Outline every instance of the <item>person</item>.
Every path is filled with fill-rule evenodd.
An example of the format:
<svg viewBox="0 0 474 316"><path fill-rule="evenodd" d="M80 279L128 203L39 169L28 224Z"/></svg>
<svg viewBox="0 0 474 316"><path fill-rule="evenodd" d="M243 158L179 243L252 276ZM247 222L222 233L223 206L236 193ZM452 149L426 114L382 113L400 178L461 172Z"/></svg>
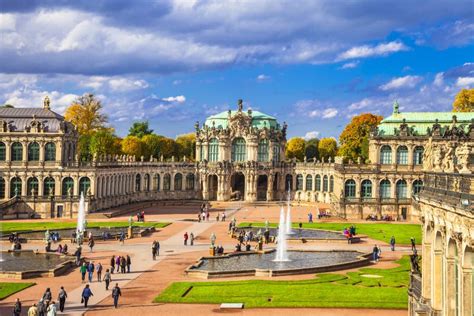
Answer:
<svg viewBox="0 0 474 316"><path fill-rule="evenodd" d="M91 283L93 278L94 268L94 264L92 260L88 265L87 268L89 282Z"/></svg>
<svg viewBox="0 0 474 316"><path fill-rule="evenodd" d="M121 273L126 273L126 263L127 263L125 258L126 257L122 256L121 255L120 262Z"/></svg>
<svg viewBox="0 0 474 316"><path fill-rule="evenodd" d="M67 293L64 288L62 285L58 294L59 308L61 313L62 312L64 311L65 303L67 297Z"/></svg>
<svg viewBox="0 0 474 316"><path fill-rule="evenodd" d="M68 248L67 244L64 244L62 251L63 254L67 254L68 252Z"/></svg>
<svg viewBox="0 0 474 316"><path fill-rule="evenodd" d="M206 211L206 221L209 221L210 213L209 211Z"/></svg>
<svg viewBox="0 0 474 316"><path fill-rule="evenodd" d="M225 212L222 212L222 217L221 215L222 221L223 222L225 222L226 216Z"/></svg>
<svg viewBox="0 0 474 316"><path fill-rule="evenodd" d="M97 278L98 282L101 282L101 278L102 268L103 268L100 262L98 263L97 264L95 268L97 274Z"/></svg>
<svg viewBox="0 0 474 316"><path fill-rule="evenodd" d="M37 304L33 304L29 309L28 312L28 316L38 316L39 314L38 309L36 305Z"/></svg>
<svg viewBox="0 0 474 316"><path fill-rule="evenodd" d="M382 257L381 256L382 250L380 246L377 246L378 250L377 248L377 257L378 259Z"/></svg>
<svg viewBox="0 0 474 316"><path fill-rule="evenodd" d="M415 252L416 250L415 239L416 238L412 237L410 238L412 251Z"/></svg>
<svg viewBox="0 0 474 316"><path fill-rule="evenodd" d="M41 298L38 303L37 307L38 311L38 316L44 316L46 312L47 307L42 298Z"/></svg>
<svg viewBox="0 0 474 316"><path fill-rule="evenodd" d="M300 221L298 225L300 230L301 228L302 230L302 223Z"/></svg>
<svg viewBox="0 0 474 316"><path fill-rule="evenodd" d="M79 246L76 251L74 255L75 255L76 259L76 265L79 265L81 260L80 261L81 257L81 247Z"/></svg>
<svg viewBox="0 0 474 316"><path fill-rule="evenodd" d="M89 240L88 244L90 248L90 252L93 252L93 248L95 244L95 242L92 236Z"/></svg>
<svg viewBox="0 0 474 316"><path fill-rule="evenodd" d="M186 232L185 231L184 238L184 244L186 247L188 238L188 233Z"/></svg>
<svg viewBox="0 0 474 316"><path fill-rule="evenodd" d="M152 247L152 256L153 260L156 260L156 241L153 241L152 245L151 249Z"/></svg>
<svg viewBox="0 0 474 316"><path fill-rule="evenodd" d="M395 251L395 241L396 243L395 238L393 235L390 240L391 251Z"/></svg>
<svg viewBox="0 0 474 316"><path fill-rule="evenodd" d="M308 221L309 223L313 223L313 216L311 212L309 213L308 214Z"/></svg>
<svg viewBox="0 0 474 316"><path fill-rule="evenodd" d="M94 295L93 294L89 287L89 284L86 284L85 288L83 289L81 297L82 297L81 302L85 303L84 304L84 307L87 308L87 305L90 297Z"/></svg>
<svg viewBox="0 0 474 316"><path fill-rule="evenodd" d="M117 256L116 259L116 264L117 268L116 272L118 273L120 269L121 257L122 256Z"/></svg>
<svg viewBox="0 0 474 316"><path fill-rule="evenodd" d="M52 294L50 288L47 288L43 295L43 297L42 297L44 302L46 302L46 304L50 304L48 303L51 302L52 298Z"/></svg>
<svg viewBox="0 0 474 316"><path fill-rule="evenodd" d="M158 240L156 243L156 255L159 256L160 250L160 243Z"/></svg>
<svg viewBox="0 0 474 316"><path fill-rule="evenodd" d="M125 234L123 231L120 233L119 240L122 246L124 243L125 238Z"/></svg>
<svg viewBox="0 0 474 316"><path fill-rule="evenodd" d="M49 305L47 309L47 316L56 316L57 314L57 307L54 301L52 301Z"/></svg>
<svg viewBox="0 0 474 316"><path fill-rule="evenodd" d="M61 254L63 250L62 246L63 245L59 244L57 250L55 251L59 254Z"/></svg>
<svg viewBox="0 0 474 316"><path fill-rule="evenodd" d="M19 298L17 298L15 302L15 304L13 308L13 315L16 316L20 316L21 314L22 307L21 302Z"/></svg>
<svg viewBox="0 0 474 316"><path fill-rule="evenodd" d="M373 252L373 260L374 262L378 262L378 246L376 245L374 245Z"/></svg>
<svg viewBox="0 0 474 316"><path fill-rule="evenodd" d="M216 236L214 232L212 232L210 237L211 245L214 246L216 241Z"/></svg>
<svg viewBox="0 0 474 316"><path fill-rule="evenodd" d="M127 273L130 273L131 259L129 255L128 256L127 254L126 259Z"/></svg>
<svg viewBox="0 0 474 316"><path fill-rule="evenodd" d="M145 211L143 210L141 214L142 223L143 222L145 222Z"/></svg>
<svg viewBox="0 0 474 316"><path fill-rule="evenodd" d="M190 245L193 246L194 244L194 235L191 231L190 236Z"/></svg>
<svg viewBox="0 0 474 316"><path fill-rule="evenodd" d="M117 282L116 284L112 291L112 296L114 300L114 307L117 308L118 306L118 302L119 298L122 294L121 295L121 290Z"/></svg>
<svg viewBox="0 0 474 316"><path fill-rule="evenodd" d="M115 268L115 258L114 254L111 258L110 262L111 268L111 272L113 275Z"/></svg>
<svg viewBox="0 0 474 316"><path fill-rule="evenodd" d="M217 212L216 218L216 222L219 222L220 216L219 218L220 214Z"/></svg>
<svg viewBox="0 0 474 316"><path fill-rule="evenodd" d="M104 275L104 276L103 280L105 281L106 289L107 290L108 290L110 282L112 281L111 274L109 271L109 269L107 269Z"/></svg>
<svg viewBox="0 0 474 316"><path fill-rule="evenodd" d="M201 213L198 213L198 222L201 222Z"/></svg>

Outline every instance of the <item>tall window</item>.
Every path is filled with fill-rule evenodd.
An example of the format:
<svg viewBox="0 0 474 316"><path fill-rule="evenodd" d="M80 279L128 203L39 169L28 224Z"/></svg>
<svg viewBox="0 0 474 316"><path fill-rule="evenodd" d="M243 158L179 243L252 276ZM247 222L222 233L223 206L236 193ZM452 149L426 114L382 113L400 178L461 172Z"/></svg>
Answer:
<svg viewBox="0 0 474 316"><path fill-rule="evenodd" d="M38 190L39 186L38 179L35 177L30 177L27 182L27 195L29 196L33 196L33 195L37 196L38 194Z"/></svg>
<svg viewBox="0 0 474 316"><path fill-rule="evenodd" d="M171 177L170 174L165 174L163 180L163 190L168 191L170 190Z"/></svg>
<svg viewBox="0 0 474 316"><path fill-rule="evenodd" d="M194 180L195 182L194 174L190 174L192 173L188 174L187 173L186 180L186 190L194 190Z"/></svg>
<svg viewBox="0 0 474 316"><path fill-rule="evenodd" d="M413 189L411 190L413 190L413 194L418 194L421 190L423 186L423 181L421 180L415 180L412 185Z"/></svg>
<svg viewBox="0 0 474 316"><path fill-rule="evenodd" d="M180 173L176 173L174 177L174 190L177 191L181 191L182 189L182 174Z"/></svg>
<svg viewBox="0 0 474 316"><path fill-rule="evenodd" d="M334 178L331 174L329 181L329 192L333 192L334 190Z"/></svg>
<svg viewBox="0 0 474 316"><path fill-rule="evenodd" d="M158 191L160 190L160 176L159 174L155 174L154 177L154 181L155 185L154 186L157 192Z"/></svg>
<svg viewBox="0 0 474 316"><path fill-rule="evenodd" d="M11 145L11 161L21 161L22 159L23 151L23 147L21 143L17 142L16 142Z"/></svg>
<svg viewBox="0 0 474 316"><path fill-rule="evenodd" d="M72 178L71 177L67 177L62 180L62 186L61 195L64 196L73 196L74 194L74 182ZM45 179L44 186L45 184L45 189L44 193L45 195L49 195L48 190L46 190L47 186L46 181ZM110 185L110 182L108 181L105 182L109 185Z"/></svg>
<svg viewBox="0 0 474 316"><path fill-rule="evenodd" d="M48 142L50 143L46 143L45 148L45 161L55 161L56 157L56 147L54 143Z"/></svg>
<svg viewBox="0 0 474 316"><path fill-rule="evenodd" d="M273 161L277 162L280 161L280 146L278 144L274 144L272 149L273 151Z"/></svg>
<svg viewBox="0 0 474 316"><path fill-rule="evenodd" d="M323 191L326 192L328 191L328 177L329 176L325 175L323 177Z"/></svg>
<svg viewBox="0 0 474 316"><path fill-rule="evenodd" d="M22 195L22 181L19 177L15 177L11 179L10 186L10 197L12 198L16 196L18 196L18 197Z"/></svg>
<svg viewBox="0 0 474 316"><path fill-rule="evenodd" d="M303 190L303 175L299 174L298 174L296 178L296 190Z"/></svg>
<svg viewBox="0 0 474 316"><path fill-rule="evenodd" d="M144 177L144 187L145 191L150 191L150 176L149 174L145 174Z"/></svg>
<svg viewBox="0 0 474 316"><path fill-rule="evenodd" d="M291 190L289 191L293 190L293 188L292 175L288 174L287 174L285 178L285 191Z"/></svg>
<svg viewBox="0 0 474 316"><path fill-rule="evenodd" d="M258 161L260 162L264 162L268 161L268 140L266 139L262 139L259 141L258 148Z"/></svg>
<svg viewBox="0 0 474 316"><path fill-rule="evenodd" d="M141 178L140 174L136 174L135 181L135 192L137 192L141 191Z"/></svg>
<svg viewBox="0 0 474 316"><path fill-rule="evenodd" d="M214 162L218 161L219 144L217 139L216 138L212 138L209 143L209 161Z"/></svg>
<svg viewBox="0 0 474 316"><path fill-rule="evenodd" d="M245 161L246 159L246 143L244 139L242 138L237 138L233 140L232 147L231 155L232 161Z"/></svg>
<svg viewBox="0 0 474 316"><path fill-rule="evenodd" d="M372 196L372 183L370 180L366 179L367 180L363 180L361 184L361 197L364 198L371 198Z"/></svg>
<svg viewBox="0 0 474 316"><path fill-rule="evenodd" d="M308 191L312 191L312 185L313 179L312 175L307 175L306 178L306 190Z"/></svg>
<svg viewBox="0 0 474 316"><path fill-rule="evenodd" d="M424 148L421 146L416 146L413 153L413 164L415 165L419 165L423 164L423 160Z"/></svg>
<svg viewBox="0 0 474 316"><path fill-rule="evenodd" d="M39 161L39 144L35 142L28 144L28 161Z"/></svg>
<svg viewBox="0 0 474 316"><path fill-rule="evenodd" d="M317 191L321 191L321 177L318 173L318 175L316 175L315 180L315 190Z"/></svg>
<svg viewBox="0 0 474 316"><path fill-rule="evenodd" d="M0 199L4 199L5 197L5 182L4 178L0 178Z"/></svg>
<svg viewBox="0 0 474 316"><path fill-rule="evenodd" d="M387 199L391 198L391 184L389 180L382 180L380 183L380 198L383 199Z"/></svg>
<svg viewBox="0 0 474 316"><path fill-rule="evenodd" d="M80 196L82 194L87 197L90 186L90 179L87 177L82 177L79 182L79 192Z"/></svg>
<svg viewBox="0 0 474 316"><path fill-rule="evenodd" d="M398 180L396 184L396 193L397 199L406 199L407 197L407 184L405 180Z"/></svg>
<svg viewBox="0 0 474 316"><path fill-rule="evenodd" d="M397 149L397 164L402 165L407 165L408 163L408 148L405 146L399 146Z"/></svg>
<svg viewBox="0 0 474 316"><path fill-rule="evenodd" d="M345 182L345 197L351 198L355 198L356 194L356 184L354 180L350 179Z"/></svg>
<svg viewBox="0 0 474 316"><path fill-rule="evenodd" d="M380 150L380 163L383 164L391 164L392 162L392 151L391 147L387 145L383 145Z"/></svg>
<svg viewBox="0 0 474 316"><path fill-rule="evenodd" d="M5 161L6 159L6 147L4 143L2 142L0 142L0 161Z"/></svg>

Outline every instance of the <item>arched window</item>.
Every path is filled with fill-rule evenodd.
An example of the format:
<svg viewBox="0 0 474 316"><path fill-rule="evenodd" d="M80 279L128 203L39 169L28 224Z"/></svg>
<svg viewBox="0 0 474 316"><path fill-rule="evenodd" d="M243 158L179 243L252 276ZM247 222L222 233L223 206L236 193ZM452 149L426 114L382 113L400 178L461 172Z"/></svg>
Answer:
<svg viewBox="0 0 474 316"><path fill-rule="evenodd" d="M11 161L21 161L22 159L23 151L23 147L21 143L17 142L16 142L11 145Z"/></svg>
<svg viewBox="0 0 474 316"><path fill-rule="evenodd" d="M6 159L6 147L4 143L2 142L0 142L0 161L5 161Z"/></svg>
<svg viewBox="0 0 474 316"><path fill-rule="evenodd" d="M331 174L329 181L330 181L329 184L329 192L333 192L334 190L334 178Z"/></svg>
<svg viewBox="0 0 474 316"><path fill-rule="evenodd" d="M48 177L43 179L43 195L46 196L53 196L56 183L52 177Z"/></svg>
<svg viewBox="0 0 474 316"><path fill-rule="evenodd" d="M278 144L274 144L272 149L273 151L273 161L277 162L280 161L280 145Z"/></svg>
<svg viewBox="0 0 474 316"><path fill-rule="evenodd" d="M45 161L55 161L56 159L56 147L54 143L50 142L47 142L45 146Z"/></svg>
<svg viewBox="0 0 474 316"><path fill-rule="evenodd" d="M135 179L135 192L137 192L141 191L141 178L140 174L136 174Z"/></svg>
<svg viewBox="0 0 474 316"><path fill-rule="evenodd" d="M306 178L306 191L312 191L312 185L313 179L312 175L307 175Z"/></svg>
<svg viewBox="0 0 474 316"><path fill-rule="evenodd" d="M195 182L194 174L189 173L188 175L187 173L186 180L186 190L194 190L194 180Z"/></svg>
<svg viewBox="0 0 474 316"><path fill-rule="evenodd" d="M170 190L171 181L171 177L170 174L165 174L163 180L163 190L168 191Z"/></svg>
<svg viewBox="0 0 474 316"><path fill-rule="evenodd" d="M364 198L371 198L372 196L372 183L370 180L366 179L367 180L363 180L361 184L361 197Z"/></svg>
<svg viewBox="0 0 474 316"><path fill-rule="evenodd" d="M345 197L350 198L355 198L356 194L356 184L354 180L352 179L350 179L345 182Z"/></svg>
<svg viewBox="0 0 474 316"><path fill-rule="evenodd" d="M293 189L292 175L288 174L287 174L285 178L285 191L289 191L288 190L292 191Z"/></svg>
<svg viewBox="0 0 474 316"><path fill-rule="evenodd" d="M392 162L392 151L391 147L387 145L383 145L380 150L380 163L383 164L391 164Z"/></svg>
<svg viewBox="0 0 474 316"><path fill-rule="evenodd" d="M219 143L217 139L216 138L212 138L209 142L209 161L214 162L218 161L219 157L218 158L219 148Z"/></svg>
<svg viewBox="0 0 474 316"><path fill-rule="evenodd" d="M10 182L10 198L12 198L16 196L18 196L18 197L22 195L22 180L18 177L13 177Z"/></svg>
<svg viewBox="0 0 474 316"><path fill-rule="evenodd" d="M423 160L424 148L421 146L417 146L414 148L413 157L413 164L416 165L421 165L423 164Z"/></svg>
<svg viewBox="0 0 474 316"><path fill-rule="evenodd" d="M35 177L30 177L27 181L27 196L36 196L38 195L39 183L37 178Z"/></svg>
<svg viewBox="0 0 474 316"><path fill-rule="evenodd" d="M4 199L5 197L5 182L4 178L1 178L0 176L0 199Z"/></svg>
<svg viewBox="0 0 474 316"><path fill-rule="evenodd" d="M296 190L303 190L303 175L299 174L296 177Z"/></svg>
<svg viewBox="0 0 474 316"><path fill-rule="evenodd" d="M232 161L245 161L246 159L246 143L244 139L242 138L236 138L233 140L231 154Z"/></svg>
<svg viewBox="0 0 474 316"><path fill-rule="evenodd" d="M33 142L28 145L28 161L39 161L39 145L37 142Z"/></svg>
<svg viewBox="0 0 474 316"><path fill-rule="evenodd" d="M82 177L79 182L79 195L84 194L82 195L86 196L89 194L89 190L91 183L90 184L90 179L87 177Z"/></svg>
<svg viewBox="0 0 474 316"><path fill-rule="evenodd" d="M422 189L423 185L423 181L421 180L415 180L412 185L413 194L418 194Z"/></svg>
<svg viewBox="0 0 474 316"><path fill-rule="evenodd" d="M158 191L160 190L160 176L159 174L155 174L154 177L154 186L157 192Z"/></svg>
<svg viewBox="0 0 474 316"><path fill-rule="evenodd" d="M268 140L266 139L261 139L258 144L258 161L260 162L264 162L268 161Z"/></svg>
<svg viewBox="0 0 474 316"><path fill-rule="evenodd" d="M405 146L399 146L397 149L397 164L402 165L407 165L408 163L408 148Z"/></svg>
<svg viewBox="0 0 474 316"><path fill-rule="evenodd" d="M405 180L398 180L396 184L396 193L397 199L406 199L407 197L407 184Z"/></svg>
<svg viewBox="0 0 474 316"><path fill-rule="evenodd" d="M74 194L74 181L71 177L67 177L62 180L61 196L73 196ZM44 193L44 195L49 195L49 191L45 189L49 187L48 185L47 187L46 180L45 178L44 184L45 188ZM109 185L110 185L110 182L109 181L105 182Z"/></svg>
<svg viewBox="0 0 474 316"><path fill-rule="evenodd" d="M180 173L176 173L174 177L174 190L177 191L181 191L182 189L182 174Z"/></svg>
<svg viewBox="0 0 474 316"><path fill-rule="evenodd" d="M383 199L390 199L391 197L391 184L389 180L382 180L380 183L380 198Z"/></svg>
<svg viewBox="0 0 474 316"><path fill-rule="evenodd" d="M326 192L328 191L328 177L329 176L325 175L323 177L323 191Z"/></svg>
<svg viewBox="0 0 474 316"><path fill-rule="evenodd" d="M144 177L144 190L146 191L150 191L150 178L149 174L145 174Z"/></svg>
<svg viewBox="0 0 474 316"><path fill-rule="evenodd" d="M316 175L315 180L315 190L317 191L321 191L321 177L318 173L318 175Z"/></svg>

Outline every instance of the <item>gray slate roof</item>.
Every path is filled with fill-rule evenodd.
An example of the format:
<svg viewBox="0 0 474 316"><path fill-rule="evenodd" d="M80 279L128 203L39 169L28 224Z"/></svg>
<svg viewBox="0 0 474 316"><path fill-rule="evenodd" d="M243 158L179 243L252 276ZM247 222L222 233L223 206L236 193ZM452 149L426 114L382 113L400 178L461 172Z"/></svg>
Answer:
<svg viewBox="0 0 474 316"><path fill-rule="evenodd" d="M41 108L10 108L0 107L0 119L5 121L9 124L11 131L24 131L26 127L30 126L30 124L34 116L37 121L41 122L43 127L44 131L49 132L56 132L60 130L60 124L64 121L64 117L52 111Z"/></svg>

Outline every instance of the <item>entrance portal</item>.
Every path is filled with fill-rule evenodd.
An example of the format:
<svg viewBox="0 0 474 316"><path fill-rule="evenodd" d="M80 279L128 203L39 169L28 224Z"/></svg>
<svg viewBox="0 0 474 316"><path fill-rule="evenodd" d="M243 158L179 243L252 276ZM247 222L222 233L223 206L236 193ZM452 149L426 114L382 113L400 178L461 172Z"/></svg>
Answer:
<svg viewBox="0 0 474 316"><path fill-rule="evenodd" d="M231 178L231 186L232 190L231 195L231 200L244 200L245 192L245 177L243 173L239 172L238 173L234 173Z"/></svg>
<svg viewBox="0 0 474 316"><path fill-rule="evenodd" d="M209 200L213 201L217 200L218 181L218 179L217 175L209 175L208 182L208 188Z"/></svg>
<svg viewBox="0 0 474 316"><path fill-rule="evenodd" d="M259 175L257 183L257 200L260 201L266 201L267 199L268 178L267 176L268 175Z"/></svg>

